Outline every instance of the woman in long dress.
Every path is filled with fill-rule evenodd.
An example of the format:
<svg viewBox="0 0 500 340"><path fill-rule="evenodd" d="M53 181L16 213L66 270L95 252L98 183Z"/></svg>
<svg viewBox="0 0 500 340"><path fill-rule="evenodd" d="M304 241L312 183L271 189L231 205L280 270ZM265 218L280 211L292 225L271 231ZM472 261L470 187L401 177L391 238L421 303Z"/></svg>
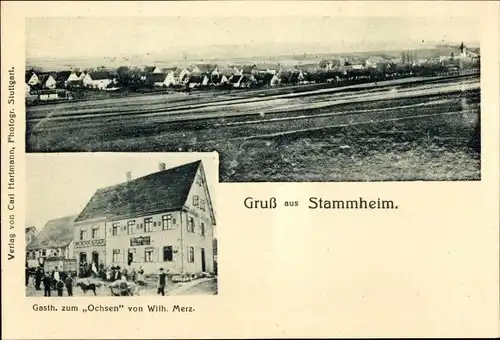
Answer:
<svg viewBox="0 0 500 340"><path fill-rule="evenodd" d="M137 273L137 280L138 284L143 285L144 283L144 271L142 267L142 265Z"/></svg>

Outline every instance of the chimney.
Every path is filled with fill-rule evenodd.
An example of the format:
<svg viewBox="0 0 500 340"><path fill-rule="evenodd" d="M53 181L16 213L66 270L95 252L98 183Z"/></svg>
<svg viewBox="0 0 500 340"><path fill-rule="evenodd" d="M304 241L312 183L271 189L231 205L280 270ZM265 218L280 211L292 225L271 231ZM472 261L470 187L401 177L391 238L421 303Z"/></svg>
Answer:
<svg viewBox="0 0 500 340"><path fill-rule="evenodd" d="M130 171L129 170L126 174L126 176L127 182L132 180L132 175Z"/></svg>
<svg viewBox="0 0 500 340"><path fill-rule="evenodd" d="M159 163L159 171L163 171L166 170L166 164L164 163Z"/></svg>

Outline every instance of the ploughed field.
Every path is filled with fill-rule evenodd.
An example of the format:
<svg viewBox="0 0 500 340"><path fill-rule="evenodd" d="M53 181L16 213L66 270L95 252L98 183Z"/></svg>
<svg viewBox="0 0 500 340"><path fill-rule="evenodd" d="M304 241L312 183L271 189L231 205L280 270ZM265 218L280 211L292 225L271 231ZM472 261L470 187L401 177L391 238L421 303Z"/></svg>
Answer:
<svg viewBox="0 0 500 340"><path fill-rule="evenodd" d="M27 108L27 152L103 151L219 151L221 163L220 181L364 181L387 180L472 180L480 178L479 146L475 139L479 131L480 93L478 76L449 78L407 79L342 87L301 89L296 93L288 87L265 90L221 92L151 96L46 105Z"/></svg>

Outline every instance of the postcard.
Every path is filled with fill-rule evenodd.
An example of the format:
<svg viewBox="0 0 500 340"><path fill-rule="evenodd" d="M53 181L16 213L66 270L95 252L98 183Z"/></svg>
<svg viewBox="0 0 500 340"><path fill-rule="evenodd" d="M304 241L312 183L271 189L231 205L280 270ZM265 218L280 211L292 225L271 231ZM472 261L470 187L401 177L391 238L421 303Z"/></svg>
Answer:
<svg viewBox="0 0 500 340"><path fill-rule="evenodd" d="M2 2L2 336L6 339L89 339L451 337L499 337L499 127L499 4L495 2L332 1L22 2Z"/></svg>

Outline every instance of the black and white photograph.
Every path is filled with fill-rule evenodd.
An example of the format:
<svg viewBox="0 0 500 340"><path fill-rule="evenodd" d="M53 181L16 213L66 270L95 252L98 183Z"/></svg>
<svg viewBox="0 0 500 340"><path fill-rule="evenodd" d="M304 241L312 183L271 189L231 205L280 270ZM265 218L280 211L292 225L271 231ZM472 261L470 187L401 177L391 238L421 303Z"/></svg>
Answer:
<svg viewBox="0 0 500 340"><path fill-rule="evenodd" d="M480 180L480 71L479 16L455 17L373 16L327 16L233 17L108 17L26 18L26 152L140 152L217 151L220 155L220 182L282 182L425 181Z"/></svg>
<svg viewBox="0 0 500 340"><path fill-rule="evenodd" d="M218 162L216 153L140 154L84 154L27 155L26 263L26 297L133 296L213 295L217 295L217 253L216 222L214 202Z"/></svg>

